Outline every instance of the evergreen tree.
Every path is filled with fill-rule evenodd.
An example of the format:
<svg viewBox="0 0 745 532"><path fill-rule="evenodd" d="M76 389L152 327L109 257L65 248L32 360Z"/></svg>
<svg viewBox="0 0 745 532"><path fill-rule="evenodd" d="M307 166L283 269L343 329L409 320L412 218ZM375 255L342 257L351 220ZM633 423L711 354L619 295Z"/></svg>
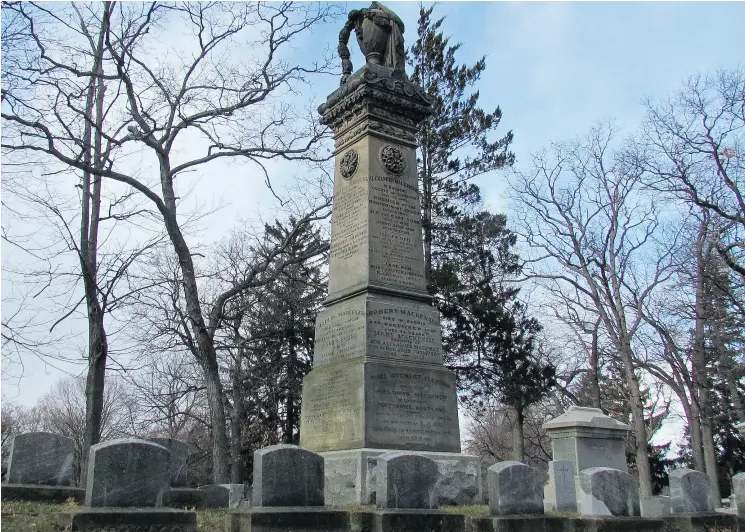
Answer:
<svg viewBox="0 0 745 532"><path fill-rule="evenodd" d="M508 149L513 137L511 132L496 140L489 139L499 125L502 114L499 107L492 112L486 112L478 106L479 92L472 89L487 66L484 56L471 67L456 64L455 55L461 44L452 45L440 30L444 18L435 21L431 18L433 7L426 9L421 7L418 25L418 39L409 51L408 58L412 69L411 80L421 86L433 101L433 114L421 124L417 138L420 148L418 171L421 191L426 281L429 291L433 294L439 290L433 274L434 269L454 258L454 250L449 247L453 233L458 232L458 225L480 201L480 191L472 179L487 172L514 164L514 156Z"/></svg>

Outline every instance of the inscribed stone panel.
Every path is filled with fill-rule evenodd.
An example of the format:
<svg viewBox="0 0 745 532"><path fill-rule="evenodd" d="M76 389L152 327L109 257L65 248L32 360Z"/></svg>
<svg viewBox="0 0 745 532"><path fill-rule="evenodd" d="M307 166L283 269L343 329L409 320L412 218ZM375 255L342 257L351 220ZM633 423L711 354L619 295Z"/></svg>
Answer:
<svg viewBox="0 0 745 532"><path fill-rule="evenodd" d="M366 428L366 447L453 452L460 452L455 375L447 369L427 369L396 364L368 363L366 367L365 406Z"/></svg>
<svg viewBox="0 0 745 532"><path fill-rule="evenodd" d="M316 329L314 349L314 367L366 355L365 354L365 297L358 297L336 303L318 313L316 321Z"/></svg>
<svg viewBox="0 0 745 532"><path fill-rule="evenodd" d="M427 303L409 302L387 298L370 299L367 304L367 356L386 358L402 361L423 362L437 364L442 364L442 354L439 312Z"/></svg>
<svg viewBox="0 0 745 532"><path fill-rule="evenodd" d="M354 448L363 446L363 366L359 364L341 364L332 366L318 367L312 370L303 380L301 422L301 446L316 451Z"/></svg>

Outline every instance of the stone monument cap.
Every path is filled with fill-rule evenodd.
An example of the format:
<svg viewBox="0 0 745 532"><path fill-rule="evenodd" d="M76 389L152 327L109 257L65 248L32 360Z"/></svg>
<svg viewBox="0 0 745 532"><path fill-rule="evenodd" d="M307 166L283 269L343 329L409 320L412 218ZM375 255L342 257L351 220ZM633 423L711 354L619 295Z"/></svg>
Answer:
<svg viewBox="0 0 745 532"><path fill-rule="evenodd" d="M606 415L600 409L587 407L571 406L565 413L542 425L543 429L550 433L554 430L558 430L572 428L614 430L627 432L631 430L630 426L614 419Z"/></svg>

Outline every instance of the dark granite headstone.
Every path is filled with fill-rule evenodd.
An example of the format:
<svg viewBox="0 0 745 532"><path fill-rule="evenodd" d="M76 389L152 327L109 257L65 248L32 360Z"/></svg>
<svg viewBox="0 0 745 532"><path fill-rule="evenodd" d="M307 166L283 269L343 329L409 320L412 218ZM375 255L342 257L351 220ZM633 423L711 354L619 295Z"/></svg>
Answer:
<svg viewBox="0 0 745 532"><path fill-rule="evenodd" d="M714 503L711 486L711 482L708 476L702 472L684 468L680 468L670 472L669 477L672 513L676 514L683 513L691 513L710 512L714 511Z"/></svg>
<svg viewBox="0 0 745 532"><path fill-rule="evenodd" d="M163 446L171 452L169 462L169 468L171 472L171 487L181 487L187 485L187 462L189 455L189 447L187 443L178 439L168 438L150 438L148 440Z"/></svg>
<svg viewBox="0 0 745 532"><path fill-rule="evenodd" d="M60 486L69 486L73 484L73 440L66 437L46 432L32 432L14 436L10 448L10 456L8 466L7 482L13 484L30 484Z"/></svg>
<svg viewBox="0 0 745 532"><path fill-rule="evenodd" d="M539 479L538 472L533 468L518 461L503 461L489 467L487 473L487 487L489 495L489 502L490 512L494 515L535 514L542 514L544 510L543 503L543 486Z"/></svg>
<svg viewBox="0 0 745 532"><path fill-rule="evenodd" d="M438 475L438 468L436 463L431 459L424 456L402 452L392 452L382 454L377 457L376 487L376 503L378 508L425 509L436 508L434 490Z"/></svg>
<svg viewBox="0 0 745 532"><path fill-rule="evenodd" d="M90 450L87 479L85 505L89 507L153 507L162 505L163 496L169 489L170 476L169 463L170 452L164 447L149 441L129 438L115 440L93 445Z"/></svg>
<svg viewBox="0 0 745 532"><path fill-rule="evenodd" d="M640 504L639 489L636 479L626 472L606 467L592 467L580 472L580 491L579 496L581 514L586 515L640 516Z"/></svg>
<svg viewBox="0 0 745 532"><path fill-rule="evenodd" d="M283 444L266 447L254 453L254 460L252 504L256 507L324 506L324 460L320 455L297 446Z"/></svg>

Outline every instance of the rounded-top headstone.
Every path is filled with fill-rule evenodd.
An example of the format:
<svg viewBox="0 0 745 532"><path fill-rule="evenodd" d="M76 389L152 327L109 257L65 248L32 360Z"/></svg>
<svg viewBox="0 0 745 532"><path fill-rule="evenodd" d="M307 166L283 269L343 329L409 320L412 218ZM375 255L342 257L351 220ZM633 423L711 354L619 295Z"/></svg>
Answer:
<svg viewBox="0 0 745 532"><path fill-rule="evenodd" d="M184 441L172 438L149 438L149 440L166 448L171 452L169 460L169 467L171 474L171 478L170 482L172 487L187 486L187 462L190 452L188 444Z"/></svg>
<svg viewBox="0 0 745 532"><path fill-rule="evenodd" d="M163 496L170 486L170 471L169 467L170 451L164 447L150 441L131 438L124 438L93 445L90 450L86 486L85 506L94 507L150 507L161 506Z"/></svg>
<svg viewBox="0 0 745 532"><path fill-rule="evenodd" d="M590 515L635 516L640 516L640 504L639 489L636 479L627 472L607 467L596 467L586 469L580 472L580 489L579 497L582 515Z"/></svg>
<svg viewBox="0 0 745 532"><path fill-rule="evenodd" d="M252 506L265 507L324 506L324 458L318 454L294 445L281 444L264 448L254 453Z"/></svg>
<svg viewBox="0 0 745 532"><path fill-rule="evenodd" d="M710 480L708 476L702 472L684 468L680 468L672 471L669 475L671 503L672 513L691 513L710 512L714 511L714 503Z"/></svg>
<svg viewBox="0 0 745 532"><path fill-rule="evenodd" d="M425 456L404 452L390 452L377 456L376 487L376 501L378 508L432 509L436 507L434 491L438 476L438 467L435 461Z"/></svg>
<svg viewBox="0 0 745 532"><path fill-rule="evenodd" d="M47 432L30 432L14 436L11 443L7 477L7 482L14 484L24 484L66 486L73 484L73 468L74 444L72 439Z"/></svg>
<svg viewBox="0 0 745 532"><path fill-rule="evenodd" d="M489 467L487 471L487 487L489 495L489 502L490 512L494 515L539 514L544 513L543 496L543 486L538 474L537 470L523 463L515 461L503 461Z"/></svg>

